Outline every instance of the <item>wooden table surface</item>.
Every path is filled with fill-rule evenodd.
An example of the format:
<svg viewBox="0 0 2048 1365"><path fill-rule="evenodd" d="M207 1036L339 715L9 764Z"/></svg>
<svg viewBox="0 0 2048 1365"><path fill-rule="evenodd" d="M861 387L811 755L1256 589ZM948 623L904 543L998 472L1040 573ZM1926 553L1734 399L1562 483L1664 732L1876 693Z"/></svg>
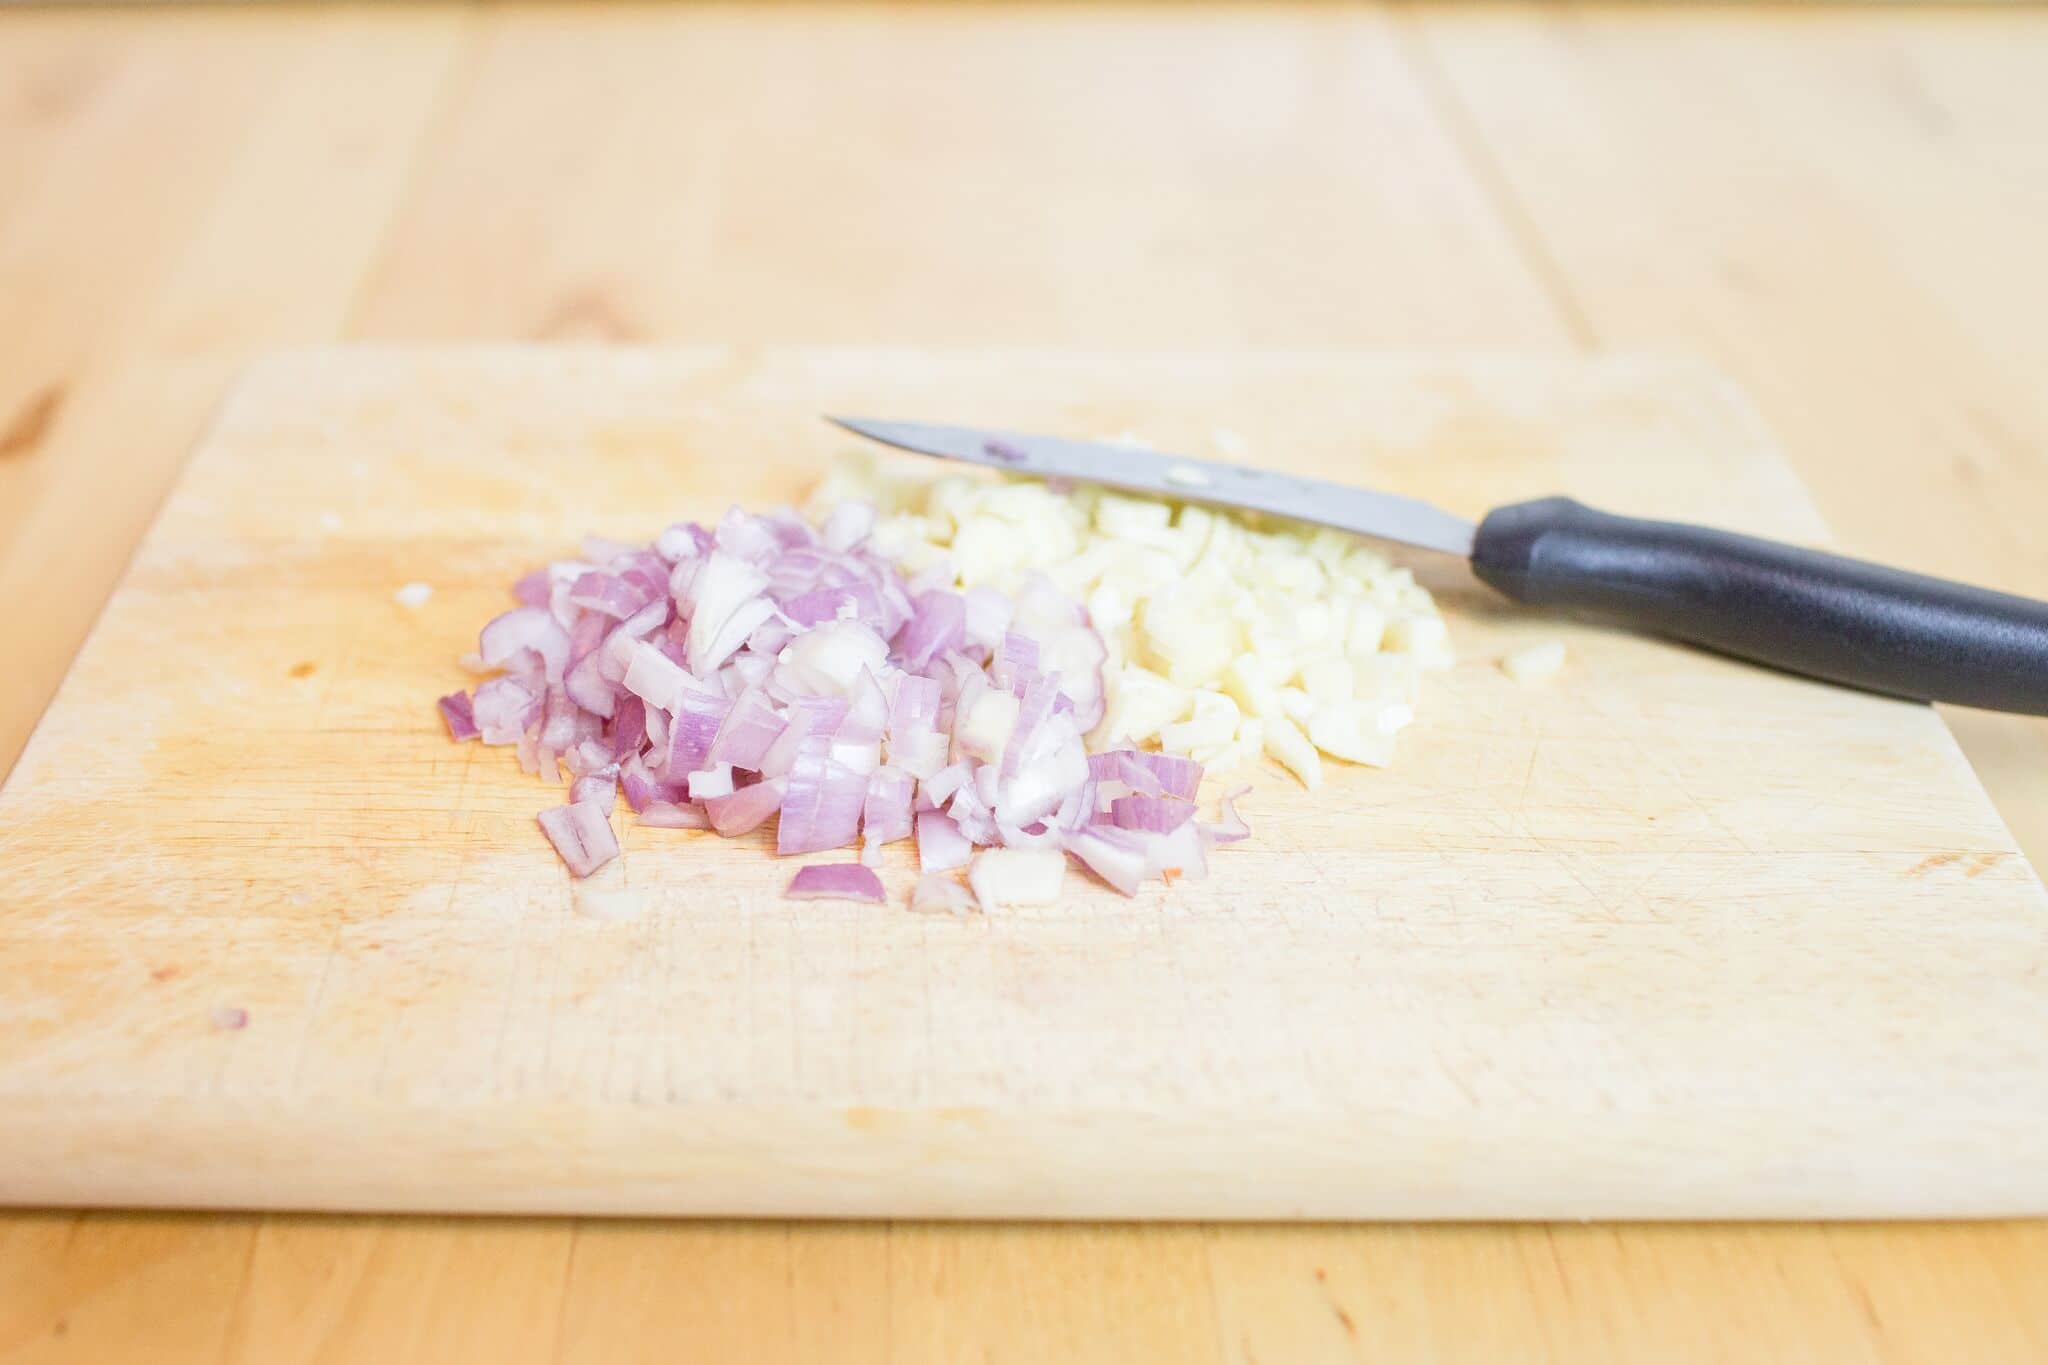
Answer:
<svg viewBox="0 0 2048 1365"><path fill-rule="evenodd" d="M2047 13L2020 10L969 5L11 9L0 13L0 597L11 613L0 685L0 766L10 765L217 398L261 349L341 338L1247 347L1672 348L1713 359L1753 392L1847 546L1915 566L2048 595L2048 326ZM0 1360L1232 1359L2018 1359L2048 1356L2048 1229L2039 1223L1904 1226L1135 1227L630 1223L24 1212L0 1216ZM2048 854L2048 725L1961 714L1952 718L1988 788L2038 866Z"/></svg>

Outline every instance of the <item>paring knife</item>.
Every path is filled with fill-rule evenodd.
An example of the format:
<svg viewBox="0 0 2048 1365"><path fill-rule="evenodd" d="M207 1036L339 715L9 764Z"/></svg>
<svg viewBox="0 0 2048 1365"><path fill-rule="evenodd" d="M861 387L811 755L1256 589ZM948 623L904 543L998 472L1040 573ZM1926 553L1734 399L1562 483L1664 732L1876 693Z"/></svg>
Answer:
<svg viewBox="0 0 2048 1365"><path fill-rule="evenodd" d="M1098 483L1153 495L1255 510L1466 557L1479 578L1509 598L1534 605L1585 610L1621 624L1790 671L1896 697L2048 716L2048 604L1809 549L1709 528L1611 515L1559 496L1501 506L1475 524L1427 503L1398 495L1133 447L998 430L834 416L849 431L901 449L1036 476Z"/></svg>

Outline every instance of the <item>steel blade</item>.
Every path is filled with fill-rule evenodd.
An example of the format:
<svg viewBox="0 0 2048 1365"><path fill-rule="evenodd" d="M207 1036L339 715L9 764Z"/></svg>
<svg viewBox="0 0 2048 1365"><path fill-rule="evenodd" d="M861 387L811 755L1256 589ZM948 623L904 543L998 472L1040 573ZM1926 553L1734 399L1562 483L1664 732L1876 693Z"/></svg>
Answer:
<svg viewBox="0 0 2048 1365"><path fill-rule="evenodd" d="M902 421L833 416L829 420L854 433L900 449L1033 476L1095 482L1133 491L1185 500L1255 510L1468 557L1476 530L1473 523L1419 499L1267 470L1164 453L1130 445L1081 441L1019 432Z"/></svg>

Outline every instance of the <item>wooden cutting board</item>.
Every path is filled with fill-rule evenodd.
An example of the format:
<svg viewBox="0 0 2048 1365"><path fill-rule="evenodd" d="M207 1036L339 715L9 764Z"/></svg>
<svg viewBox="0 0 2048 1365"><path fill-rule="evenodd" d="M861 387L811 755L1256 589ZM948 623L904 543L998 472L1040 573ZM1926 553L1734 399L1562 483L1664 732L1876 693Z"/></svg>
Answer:
<svg viewBox="0 0 2048 1365"><path fill-rule="evenodd" d="M1677 1217L2043 1213L2048 1202L2048 900L1934 713L1499 606L1456 565L1430 565L1462 662L1430 682L1392 770L1342 770L1313 797L1274 771L1256 777L1253 841L1216 857L1212 878L1123 899L1075 875L1058 908L955 919L778 898L790 868L747 840L626 826L621 860L573 886L535 830L534 810L557 799L500 750L448 743L432 705L515 575L592 532L644 538L671 520L794 498L845 440L816 419L836 409L1147 437L1199 452L1226 426L1264 462L1416 492L1467 512L1545 492L1810 541L1825 538L1813 509L1741 398L1697 368L1649 359L1526 361L1307 355L1256 358L498 349L324 351L277 358L248 377L195 458L0 797L0 1196L9 1202L649 1213L1178 1217ZM1572 654L1552 686L1518 687L1493 662L1509 646L1560 635ZM392 599L409 579L436 589L416 611ZM899 895L912 878L902 845L885 871Z"/></svg>

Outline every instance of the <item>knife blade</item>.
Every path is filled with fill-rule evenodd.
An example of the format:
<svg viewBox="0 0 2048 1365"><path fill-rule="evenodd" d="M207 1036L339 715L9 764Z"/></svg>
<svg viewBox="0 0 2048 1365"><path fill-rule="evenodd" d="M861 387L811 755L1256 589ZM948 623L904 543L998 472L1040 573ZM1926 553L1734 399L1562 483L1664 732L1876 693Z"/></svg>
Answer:
<svg viewBox="0 0 2048 1365"><path fill-rule="evenodd" d="M828 419L849 431L901 449L1036 476L1099 483L1136 492L1247 509L1329 525L1361 534L1469 557L1477 528L1472 522L1414 498L1245 466L1167 454L1132 445L1079 441L1052 436L912 422L833 416Z"/></svg>
<svg viewBox="0 0 2048 1365"><path fill-rule="evenodd" d="M2048 716L2048 603L1718 529L1608 514L1559 496L1497 507L1476 524L1413 497L1123 445L993 429L852 417L829 418L848 431L901 449L1033 476L1097 483L1174 499L1255 510L1467 557L1477 577L1511 599L1527 604L1575 610L1780 669L1891 696Z"/></svg>

